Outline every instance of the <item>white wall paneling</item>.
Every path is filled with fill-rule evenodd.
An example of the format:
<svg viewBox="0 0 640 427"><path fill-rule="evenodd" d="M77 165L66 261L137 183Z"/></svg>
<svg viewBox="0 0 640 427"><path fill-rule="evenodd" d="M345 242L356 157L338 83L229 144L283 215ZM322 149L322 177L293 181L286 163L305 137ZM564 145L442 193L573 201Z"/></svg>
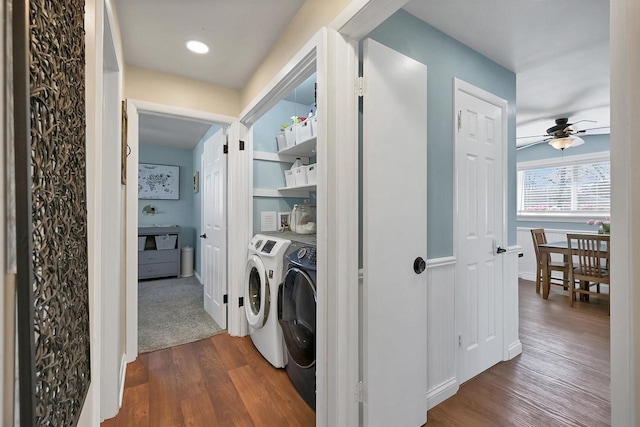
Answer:
<svg viewBox="0 0 640 427"><path fill-rule="evenodd" d="M522 346L519 337L519 305L518 282L518 256L521 251L521 247L517 245L507 247L507 252L504 254L505 260L503 267L503 326L504 324L503 337L504 346L503 355L503 360L509 360L518 355L522 352Z"/></svg>
<svg viewBox="0 0 640 427"><path fill-rule="evenodd" d="M427 403L427 408L430 409L456 393L459 387L456 378L456 358L455 309L455 274L456 260L453 256L444 258L432 259L427 261L427 380L428 384Z"/></svg>

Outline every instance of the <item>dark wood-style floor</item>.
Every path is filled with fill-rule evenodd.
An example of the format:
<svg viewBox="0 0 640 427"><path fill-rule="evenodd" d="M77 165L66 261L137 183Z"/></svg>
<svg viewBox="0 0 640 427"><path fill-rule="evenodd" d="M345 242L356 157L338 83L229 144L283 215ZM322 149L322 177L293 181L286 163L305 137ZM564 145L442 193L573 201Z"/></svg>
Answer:
<svg viewBox="0 0 640 427"><path fill-rule="evenodd" d="M182 426L315 426L315 414L299 396L283 370L273 368L254 347L249 337L235 338L223 333L201 341L141 355L127 367L123 404L118 416L101 423L102 427L125 426L147 427Z"/></svg>
<svg viewBox="0 0 640 427"><path fill-rule="evenodd" d="M591 297L589 302L575 302L573 308L569 307L568 293L557 286L552 286L549 299L544 301L535 291L535 283L521 280L519 285L520 337L523 348L522 354L507 362L500 363L462 385L457 394L428 412L427 426L610 426L610 373L609 318L607 310L607 298Z"/></svg>
<svg viewBox="0 0 640 427"><path fill-rule="evenodd" d="M457 394L428 412L428 426L606 426L610 424L609 379L609 320L606 300L594 296L589 303L576 302L573 309L569 307L567 293L554 286L547 301L536 295L533 282L520 281L520 338L523 345L523 354L508 362L500 363L461 386ZM248 338L233 338L224 333L206 340L142 355L127 368L123 405L118 417L102 422L102 427L123 426L315 426L315 415L299 397L283 371L274 369L261 357Z"/></svg>

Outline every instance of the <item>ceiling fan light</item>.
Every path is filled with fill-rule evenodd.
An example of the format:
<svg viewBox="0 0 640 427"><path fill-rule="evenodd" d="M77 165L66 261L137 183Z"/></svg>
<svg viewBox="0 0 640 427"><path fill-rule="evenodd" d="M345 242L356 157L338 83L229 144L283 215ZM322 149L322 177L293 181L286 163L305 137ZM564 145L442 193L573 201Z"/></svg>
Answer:
<svg viewBox="0 0 640 427"><path fill-rule="evenodd" d="M555 138L549 141L549 145L550 145L556 149L563 150L570 147L575 147L583 144L586 142L582 138L574 136L570 136L566 137L560 138Z"/></svg>

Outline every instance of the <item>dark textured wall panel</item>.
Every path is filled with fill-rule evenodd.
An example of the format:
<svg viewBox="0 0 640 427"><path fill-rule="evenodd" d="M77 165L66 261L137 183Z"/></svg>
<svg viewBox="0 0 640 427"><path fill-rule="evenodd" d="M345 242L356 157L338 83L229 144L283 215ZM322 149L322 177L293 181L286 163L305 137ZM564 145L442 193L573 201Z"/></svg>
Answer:
<svg viewBox="0 0 640 427"><path fill-rule="evenodd" d="M90 382L90 354L88 280L86 186L85 155L85 67L84 0L31 0L29 8L30 32L30 87L32 167L33 285L35 356L35 415L37 424L56 426L76 425Z"/></svg>

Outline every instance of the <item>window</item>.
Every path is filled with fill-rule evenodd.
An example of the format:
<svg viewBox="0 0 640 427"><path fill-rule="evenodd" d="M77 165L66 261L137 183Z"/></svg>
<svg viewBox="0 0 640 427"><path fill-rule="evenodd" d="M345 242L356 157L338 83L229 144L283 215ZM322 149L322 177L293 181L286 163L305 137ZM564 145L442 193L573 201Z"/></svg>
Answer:
<svg viewBox="0 0 640 427"><path fill-rule="evenodd" d="M608 158L595 158L591 155L565 159L544 162L540 161L518 164L518 212L520 216L553 216L557 217L576 216L601 216L608 215L610 211L610 164Z"/></svg>

